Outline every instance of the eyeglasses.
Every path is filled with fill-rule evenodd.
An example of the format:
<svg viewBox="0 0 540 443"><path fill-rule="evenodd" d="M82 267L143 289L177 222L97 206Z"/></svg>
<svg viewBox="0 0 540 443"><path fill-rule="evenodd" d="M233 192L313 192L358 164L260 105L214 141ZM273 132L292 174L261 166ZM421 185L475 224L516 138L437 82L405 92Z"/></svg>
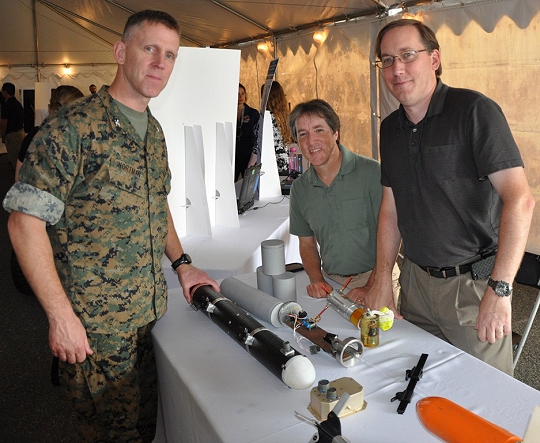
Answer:
<svg viewBox="0 0 540 443"><path fill-rule="evenodd" d="M401 62L405 64L413 62L418 59L418 54L421 52L427 51L427 49L423 49L421 50L409 50L403 51L399 53L395 56L384 56L379 60L375 60L375 65L380 68L383 69L391 67L394 63L395 59L398 58Z"/></svg>

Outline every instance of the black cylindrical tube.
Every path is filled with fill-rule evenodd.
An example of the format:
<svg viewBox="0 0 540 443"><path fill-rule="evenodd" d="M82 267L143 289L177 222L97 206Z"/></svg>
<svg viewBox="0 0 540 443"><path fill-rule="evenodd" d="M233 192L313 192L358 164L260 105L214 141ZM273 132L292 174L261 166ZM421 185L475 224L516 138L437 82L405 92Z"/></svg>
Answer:
<svg viewBox="0 0 540 443"><path fill-rule="evenodd" d="M315 379L315 370L309 360L270 331L246 312L221 294L215 291L209 286L200 286L193 293L193 305L207 316L232 338L243 347L258 361L290 387L297 389L304 389L310 387Z"/></svg>

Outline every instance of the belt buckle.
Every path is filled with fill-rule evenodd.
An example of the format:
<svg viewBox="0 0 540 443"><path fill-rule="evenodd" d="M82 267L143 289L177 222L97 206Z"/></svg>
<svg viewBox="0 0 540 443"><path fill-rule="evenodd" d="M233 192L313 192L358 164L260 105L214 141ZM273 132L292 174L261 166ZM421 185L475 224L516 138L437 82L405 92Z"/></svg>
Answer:
<svg viewBox="0 0 540 443"><path fill-rule="evenodd" d="M443 268L438 270L441 272L442 272L443 278L446 279L447 277L446 273L446 269Z"/></svg>
<svg viewBox="0 0 540 443"><path fill-rule="evenodd" d="M426 266L426 272L431 276L436 277L438 276L433 274L436 272L441 273L442 271L442 275L446 278L445 271L444 269L433 267Z"/></svg>

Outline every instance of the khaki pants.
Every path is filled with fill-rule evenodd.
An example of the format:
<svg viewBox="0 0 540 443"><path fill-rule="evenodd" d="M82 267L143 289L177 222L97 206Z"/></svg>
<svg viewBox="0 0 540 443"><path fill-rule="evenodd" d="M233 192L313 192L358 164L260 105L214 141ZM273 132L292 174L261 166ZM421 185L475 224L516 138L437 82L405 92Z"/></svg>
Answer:
<svg viewBox="0 0 540 443"><path fill-rule="evenodd" d="M405 257L402 268L400 280L401 286L401 305L400 312L405 319L462 350L476 357L508 374L513 376L512 349L512 338L510 334L492 344L479 341L475 327L481 299L487 286L487 279L474 281L469 273L445 279L432 277Z"/></svg>

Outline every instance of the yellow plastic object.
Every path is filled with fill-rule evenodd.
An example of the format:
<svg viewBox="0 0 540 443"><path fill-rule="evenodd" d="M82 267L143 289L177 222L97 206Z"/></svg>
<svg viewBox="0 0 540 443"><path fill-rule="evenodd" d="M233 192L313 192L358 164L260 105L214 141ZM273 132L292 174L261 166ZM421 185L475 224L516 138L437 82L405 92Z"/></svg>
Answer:
<svg viewBox="0 0 540 443"><path fill-rule="evenodd" d="M386 331L390 329L393 325L394 319L394 313L387 307L383 307L380 311L376 311L379 315L379 326L381 330Z"/></svg>
<svg viewBox="0 0 540 443"><path fill-rule="evenodd" d="M515 443L522 442L521 438L494 424L453 402L445 398L437 397L427 397L417 402L416 408L418 417L425 427L432 433L447 443L462 443L466 442L483 443Z"/></svg>

